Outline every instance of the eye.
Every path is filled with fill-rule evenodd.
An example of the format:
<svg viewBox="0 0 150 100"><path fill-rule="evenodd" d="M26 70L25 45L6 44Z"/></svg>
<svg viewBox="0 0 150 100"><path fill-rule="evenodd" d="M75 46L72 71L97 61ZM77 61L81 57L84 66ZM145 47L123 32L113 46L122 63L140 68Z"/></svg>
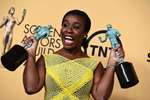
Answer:
<svg viewBox="0 0 150 100"><path fill-rule="evenodd" d="M68 24L67 23L63 23L62 26L64 28L68 27Z"/></svg>
<svg viewBox="0 0 150 100"><path fill-rule="evenodd" d="M73 29L79 30L80 29L80 25L78 24L74 25L73 24Z"/></svg>

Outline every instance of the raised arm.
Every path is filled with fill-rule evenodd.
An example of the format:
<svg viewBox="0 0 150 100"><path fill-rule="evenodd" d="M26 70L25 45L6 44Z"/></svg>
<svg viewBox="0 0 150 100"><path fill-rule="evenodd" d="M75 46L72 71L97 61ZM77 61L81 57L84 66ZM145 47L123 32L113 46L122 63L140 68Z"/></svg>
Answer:
<svg viewBox="0 0 150 100"><path fill-rule="evenodd" d="M32 46L26 50L28 50L28 56L29 54L27 61L25 65L25 67L23 75L23 80L24 86L26 93L31 94L37 93L37 92L41 90L44 85L45 75L45 67L44 58L42 55L36 62L36 53L37 43L36 41L33 37L28 39L29 42L33 42Z"/></svg>
<svg viewBox="0 0 150 100"><path fill-rule="evenodd" d="M1 23L0 24L0 28L1 28L7 23L8 19L7 17L4 17Z"/></svg>
<svg viewBox="0 0 150 100"><path fill-rule="evenodd" d="M108 99L110 96L112 92L114 83L114 77L115 67L117 59L115 55L116 50L117 51L121 54L120 55L124 56L123 48L121 47L120 47L116 49L112 49L110 53L110 56L108 61L107 66L105 69L105 71L101 63L98 65L94 73L94 77L92 91L91 90L92 95L95 100L108 100Z"/></svg>
<svg viewBox="0 0 150 100"><path fill-rule="evenodd" d="M27 9L23 9L23 13L20 21L17 20L19 19L16 19L17 25L20 25L23 21L25 17L27 11L25 10Z"/></svg>

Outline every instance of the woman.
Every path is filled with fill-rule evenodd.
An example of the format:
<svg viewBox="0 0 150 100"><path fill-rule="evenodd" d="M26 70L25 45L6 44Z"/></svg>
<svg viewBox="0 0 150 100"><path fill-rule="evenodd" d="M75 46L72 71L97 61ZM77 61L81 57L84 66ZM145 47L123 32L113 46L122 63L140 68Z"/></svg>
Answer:
<svg viewBox="0 0 150 100"><path fill-rule="evenodd" d="M90 30L91 22L87 14L82 11L78 10L72 10L65 14L62 21L61 36L62 40L63 48L59 50L53 54L41 56L36 62L36 52L38 41L37 41L32 37L28 38L27 42L33 42L32 47L28 48L28 52L29 56L27 60L24 72L23 79L25 91L29 94L32 94L37 92L41 90L44 85L45 89L45 100L89 100L91 93L95 100L107 100L110 96L113 88L114 78L114 74L116 62L116 58L115 53L117 50L123 57L123 50L121 47L116 49L112 49L110 55L107 65L107 67L105 71L101 63L96 59L89 57L85 52L81 50L83 43L87 36L87 34Z"/></svg>
<svg viewBox="0 0 150 100"><path fill-rule="evenodd" d="M3 22L0 24L0 28L3 28L1 27L5 26L5 31L3 41L3 50L2 55L3 55L8 51L11 46L12 42L13 29L16 24L19 25L23 22L26 12L26 9L23 9L23 13L22 18L19 22L18 19L17 20L14 16L15 12L15 8L13 7L11 7L8 12L9 15L3 18Z"/></svg>

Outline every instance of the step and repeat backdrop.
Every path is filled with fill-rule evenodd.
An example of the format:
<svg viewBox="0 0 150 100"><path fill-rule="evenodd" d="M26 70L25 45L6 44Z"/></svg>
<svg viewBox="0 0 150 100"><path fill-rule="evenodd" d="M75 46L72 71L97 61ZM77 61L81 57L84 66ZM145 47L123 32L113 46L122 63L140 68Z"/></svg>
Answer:
<svg viewBox="0 0 150 100"><path fill-rule="evenodd" d="M149 77L150 69L150 38L149 40L150 34L150 1L146 0L99 0L0 0L0 56L2 56L4 52L7 52L7 49L12 47L16 44L20 44L25 38L34 34L33 30L39 25L43 26L52 25L54 29L48 38L43 39L39 41L39 43L36 55L38 57L42 54L49 54L54 52L62 47L60 35L60 31L62 18L64 14L68 11L72 9L77 9L85 11L91 19L92 25L91 29L88 35L89 36L98 31L102 30L106 30L106 24L112 24L114 28L118 29L121 35L120 38L122 42L125 52L125 61L132 62L136 71L137 75L139 79L139 83L135 86L127 89L122 89L115 74L115 80L114 89L110 98L110 100L150 100L149 90L150 88L150 81ZM24 92L23 83L23 74L24 66L23 64L13 72L7 70L3 66L0 61L0 100L44 100L44 88L36 94L32 95L28 95ZM99 40L100 35L96 35L90 42L88 48L88 55L93 56L100 60L105 67L107 61L110 50L110 42L101 43ZM9 15L13 14L13 16ZM9 20L5 20L9 18Z"/></svg>

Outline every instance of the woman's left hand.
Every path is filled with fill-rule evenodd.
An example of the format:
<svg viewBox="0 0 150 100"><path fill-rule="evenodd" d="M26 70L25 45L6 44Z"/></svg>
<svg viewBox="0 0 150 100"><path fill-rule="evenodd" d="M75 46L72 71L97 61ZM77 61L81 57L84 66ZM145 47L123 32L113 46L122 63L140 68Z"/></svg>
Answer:
<svg viewBox="0 0 150 100"><path fill-rule="evenodd" d="M119 47L111 49L111 50L108 61L107 66L116 66L116 64L120 61L118 60L124 58L125 54L122 46L119 46Z"/></svg>

